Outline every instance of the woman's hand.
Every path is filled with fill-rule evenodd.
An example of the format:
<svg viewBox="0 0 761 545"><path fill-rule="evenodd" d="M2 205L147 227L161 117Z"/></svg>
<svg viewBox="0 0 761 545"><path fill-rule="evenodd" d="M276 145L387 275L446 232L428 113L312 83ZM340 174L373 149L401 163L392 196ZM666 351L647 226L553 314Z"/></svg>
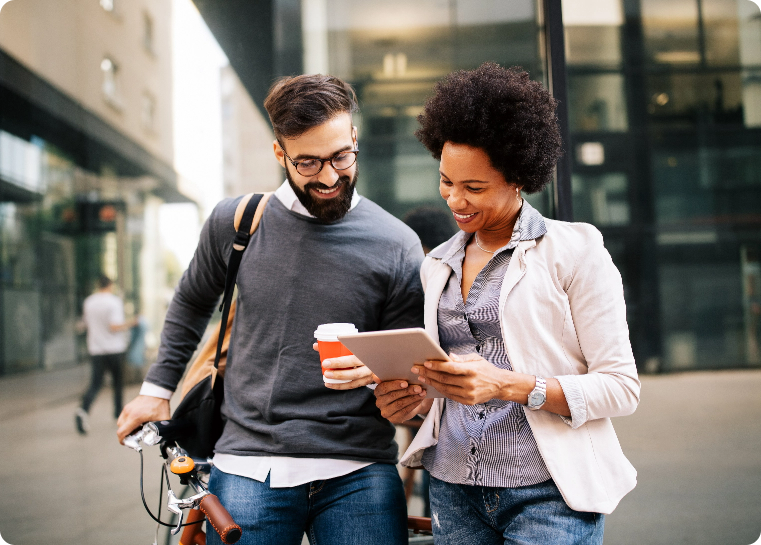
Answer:
<svg viewBox="0 0 761 545"><path fill-rule="evenodd" d="M350 380L350 382L344 383L325 383L325 386L331 389L342 390L354 389L371 384L375 382L373 373L354 355L326 359L322 362L322 366L325 370L324 377L342 380ZM317 351L317 343L313 343L313 349Z"/></svg>
<svg viewBox="0 0 761 545"><path fill-rule="evenodd" d="M424 414L429 411L433 402L432 398L426 399L425 389L418 385L409 385L407 381L401 380L395 380L383 382L376 380L379 384L375 389L376 405L380 410L382 416L393 423L398 424L410 419L417 414Z"/></svg>
<svg viewBox="0 0 761 545"><path fill-rule="evenodd" d="M450 354L451 361L426 361L423 366L414 366L412 372L420 375L420 382L431 385L448 398L463 404L472 405L483 403L496 398L526 404L528 395L534 386L535 380L533 376L498 368L477 354L458 355Z"/></svg>

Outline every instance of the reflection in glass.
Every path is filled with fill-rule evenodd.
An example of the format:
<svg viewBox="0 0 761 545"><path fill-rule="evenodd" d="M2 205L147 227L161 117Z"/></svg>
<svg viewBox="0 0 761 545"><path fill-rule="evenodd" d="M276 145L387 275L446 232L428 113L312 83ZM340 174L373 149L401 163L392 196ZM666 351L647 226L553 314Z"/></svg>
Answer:
<svg viewBox="0 0 761 545"><path fill-rule="evenodd" d="M702 31L704 36L705 62L709 65L737 65L739 61L739 27L738 12L740 3L747 4L749 0L700 0L699 4L702 22Z"/></svg>
<svg viewBox="0 0 761 545"><path fill-rule="evenodd" d="M745 244L741 249L741 263L743 286L743 302L746 349L748 364L761 365L761 246Z"/></svg>
<svg viewBox="0 0 761 545"><path fill-rule="evenodd" d="M738 251L734 260L722 259L720 246L714 243L696 243L662 244L659 249L659 265L662 327L664 334L664 369L671 370L747 365L744 342L741 274Z"/></svg>
<svg viewBox="0 0 761 545"><path fill-rule="evenodd" d="M562 3L563 22L565 27L566 47L566 62L570 65L589 65L617 67L622 63L621 38L621 29L624 21L622 0L567 0Z"/></svg>
<svg viewBox="0 0 761 545"><path fill-rule="evenodd" d="M738 5L739 59L742 67L741 76L742 84L743 118L746 127L761 127L761 19L756 5L751 2L740 1Z"/></svg>
<svg viewBox="0 0 761 545"><path fill-rule="evenodd" d="M662 225L685 223L693 225L708 225L719 223L751 224L758 221L757 213L761 208L761 156L757 146L720 146L713 147L693 147L683 146L679 149L663 149L653 154L653 173L658 195L655 201L657 222Z"/></svg>
<svg viewBox="0 0 761 545"><path fill-rule="evenodd" d="M655 122L672 125L702 123L731 124L742 124L744 119L743 108L743 93L741 76L738 70L724 72L675 72L648 76L648 86L649 98L648 111Z"/></svg>
<svg viewBox="0 0 761 545"><path fill-rule="evenodd" d="M570 126L572 131L626 131L628 127L623 75L615 73L607 74L593 75L572 75L569 79Z"/></svg>
<svg viewBox="0 0 761 545"><path fill-rule="evenodd" d="M677 66L701 63L701 46L699 24L698 0L682 0L665 2L661 0L640 0L640 7L642 18L642 27L647 57L650 62Z"/></svg>
<svg viewBox="0 0 761 545"><path fill-rule="evenodd" d="M598 175L582 174L574 174L572 180L574 215L574 220L587 222L600 226L624 226L630 223L630 211L628 199L628 180L624 173L612 173Z"/></svg>

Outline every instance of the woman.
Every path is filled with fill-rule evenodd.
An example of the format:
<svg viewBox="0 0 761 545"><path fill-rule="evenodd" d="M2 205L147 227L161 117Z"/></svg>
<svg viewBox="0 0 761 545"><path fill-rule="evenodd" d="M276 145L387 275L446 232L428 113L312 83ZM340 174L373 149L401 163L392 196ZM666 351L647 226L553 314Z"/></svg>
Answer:
<svg viewBox="0 0 761 545"><path fill-rule="evenodd" d="M521 193L537 193L548 184L561 149L553 98L524 72L488 63L475 70L455 72L439 83L419 119L421 126L416 135L440 163L440 191L461 231L429 254L420 270L426 293L425 319L427 332L451 355L451 362L428 362L414 369L423 384L435 387L447 399L427 400L421 386L399 381L384 382L376 388L377 404L386 418L397 423L427 412L426 420L401 462L407 466L423 465L431 474L430 500L436 544L602 544L604 517L636 483L636 472L622 453L609 418L633 413L638 403L640 386L628 336L621 278L594 226L547 220L521 198Z"/></svg>

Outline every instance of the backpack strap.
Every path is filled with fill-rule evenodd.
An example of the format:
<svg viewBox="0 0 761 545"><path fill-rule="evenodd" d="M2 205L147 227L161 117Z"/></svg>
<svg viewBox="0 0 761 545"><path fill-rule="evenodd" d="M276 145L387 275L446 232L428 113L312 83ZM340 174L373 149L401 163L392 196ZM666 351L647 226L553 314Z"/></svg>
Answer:
<svg viewBox="0 0 761 545"><path fill-rule="evenodd" d="M248 245L251 235L257 228L267 201L273 193L257 194L252 193L243 197L236 210L234 222L236 233L228 262L223 298L220 307L222 314L213 369L218 369L223 347L224 339L238 271L242 258L243 253Z"/></svg>

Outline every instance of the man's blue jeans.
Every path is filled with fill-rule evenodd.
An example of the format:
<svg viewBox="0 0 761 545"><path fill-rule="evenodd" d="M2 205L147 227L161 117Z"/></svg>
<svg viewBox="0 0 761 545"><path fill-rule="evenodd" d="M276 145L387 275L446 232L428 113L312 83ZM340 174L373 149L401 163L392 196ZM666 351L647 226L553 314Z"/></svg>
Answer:
<svg viewBox="0 0 761 545"><path fill-rule="evenodd" d="M300 545L305 531L312 545L407 545L406 505L402 484L395 466L391 464L376 463L347 475L288 488L269 488L269 476L264 483L244 477L226 474L213 467L208 486L244 531L239 545ZM212 545L222 544L219 535L210 527L207 531L207 544Z"/></svg>
<svg viewBox="0 0 761 545"><path fill-rule="evenodd" d="M436 545L601 545L603 541L604 518L602 514L573 511L567 506L554 482L550 480L535 485L515 488L499 488L453 484L431 477L430 492L432 523Z"/></svg>

